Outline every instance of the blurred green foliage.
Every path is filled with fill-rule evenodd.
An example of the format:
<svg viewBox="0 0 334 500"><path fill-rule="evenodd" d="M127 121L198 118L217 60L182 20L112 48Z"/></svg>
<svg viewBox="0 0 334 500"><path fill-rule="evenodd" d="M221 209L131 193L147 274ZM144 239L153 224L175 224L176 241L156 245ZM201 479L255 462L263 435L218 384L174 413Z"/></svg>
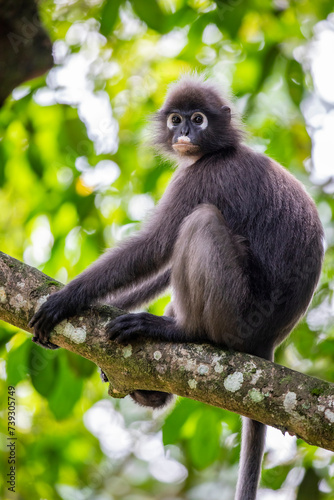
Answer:
<svg viewBox="0 0 334 500"><path fill-rule="evenodd" d="M304 168L311 146L300 109L301 100L311 88L310 77L296 59L296 49L311 38L315 24L332 12L332 1L311 2L260 1L162 0L95 0L60 2L40 0L41 17L53 40L56 65L47 77L31 81L15 91L0 111L0 239L2 251L24 261L65 282L81 272L107 248L136 230L145 213L162 194L172 174L171 165L155 156L146 143L147 117L161 105L167 85L185 71L206 71L236 95L250 136L248 142L278 160L305 184L317 203L327 229L328 245L322 280L313 302L313 313L318 321L304 320L277 353L277 361L309 374L334 381L334 328L326 313L331 302L334 276L333 198L319 187L311 185ZM240 420L237 415L190 400L181 400L168 415L153 415L127 401L110 401L93 364L68 352L47 352L32 344L28 335L2 323L0 328L1 368L1 432L7 436L6 417L7 385L16 386L17 422L17 494L9 496L6 485L7 461L6 442L2 443L0 494L2 498L38 499L174 499L232 498L237 472ZM277 463L270 448L265 458L262 484L265 489L295 491L299 500L334 499L333 456L299 441L297 446ZM159 456L147 451L151 439L160 437L161 427L167 456L161 466L171 471L177 460L187 472L167 481L153 467ZM107 435L101 437L87 417L90 408L101 400L109 406L110 421L104 423ZM162 297L149 310L161 315L169 297ZM123 435L130 441L120 452L116 445ZM113 439L114 448L108 448L108 433L118 429ZM99 417L104 407L94 406Z"/></svg>

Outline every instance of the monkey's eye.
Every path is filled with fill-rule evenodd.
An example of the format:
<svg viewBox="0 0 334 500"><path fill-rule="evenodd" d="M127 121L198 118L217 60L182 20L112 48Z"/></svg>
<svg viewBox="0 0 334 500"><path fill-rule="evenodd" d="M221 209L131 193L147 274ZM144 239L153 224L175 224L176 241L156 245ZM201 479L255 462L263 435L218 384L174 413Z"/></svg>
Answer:
<svg viewBox="0 0 334 500"><path fill-rule="evenodd" d="M178 125L182 122L182 118L179 114L173 113L168 117L167 124L168 128L170 128L174 127Z"/></svg>
<svg viewBox="0 0 334 500"><path fill-rule="evenodd" d="M202 124L203 122L203 117L200 115L196 115L193 119L193 121L197 124Z"/></svg>
<svg viewBox="0 0 334 500"><path fill-rule="evenodd" d="M198 112L197 112L192 115L191 120L194 123L199 126L203 129L207 127L208 123L207 117L202 113Z"/></svg>

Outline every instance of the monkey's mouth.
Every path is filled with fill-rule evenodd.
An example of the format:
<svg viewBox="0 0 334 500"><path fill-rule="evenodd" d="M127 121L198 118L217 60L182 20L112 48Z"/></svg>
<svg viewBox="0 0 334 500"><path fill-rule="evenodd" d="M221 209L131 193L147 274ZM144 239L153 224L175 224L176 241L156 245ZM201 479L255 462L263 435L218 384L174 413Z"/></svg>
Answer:
<svg viewBox="0 0 334 500"><path fill-rule="evenodd" d="M182 136L180 137L179 137L177 142L172 145L173 149L178 153L182 155L189 155L193 154L198 153L199 149L200 149L199 145L192 143L188 136Z"/></svg>

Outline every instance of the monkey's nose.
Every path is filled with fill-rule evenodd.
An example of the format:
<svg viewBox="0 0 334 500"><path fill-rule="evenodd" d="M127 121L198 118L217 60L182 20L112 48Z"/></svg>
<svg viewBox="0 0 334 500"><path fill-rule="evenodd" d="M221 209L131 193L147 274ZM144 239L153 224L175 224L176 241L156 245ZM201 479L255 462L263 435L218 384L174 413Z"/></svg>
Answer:
<svg viewBox="0 0 334 500"><path fill-rule="evenodd" d="M187 136L181 135L183 136L179 136L177 140L177 144L187 144L191 143L191 141L189 137Z"/></svg>

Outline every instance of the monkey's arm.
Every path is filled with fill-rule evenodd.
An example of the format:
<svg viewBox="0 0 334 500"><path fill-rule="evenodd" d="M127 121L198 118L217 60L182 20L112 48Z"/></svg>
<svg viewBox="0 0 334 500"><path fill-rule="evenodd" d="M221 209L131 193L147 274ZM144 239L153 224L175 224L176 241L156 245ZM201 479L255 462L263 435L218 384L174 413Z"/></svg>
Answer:
<svg viewBox="0 0 334 500"><path fill-rule="evenodd" d="M184 178L180 175L175 177L166 191L150 221L139 233L104 255L94 264L61 290L50 296L33 317L30 323L35 332L34 341L44 344L48 341L49 335L56 324L65 319L75 315L99 299L152 276L167 264L172 255L173 248L181 222L194 208L193 197L187 195Z"/></svg>
<svg viewBox="0 0 334 500"><path fill-rule="evenodd" d="M32 318L30 325L35 331L34 341L51 348L52 346L46 344L50 333L57 323L80 312L98 300L105 297L109 294L128 287L133 283L157 272L170 258L172 249L169 241L159 247L155 244L159 237L152 229L149 233L147 229L142 233L140 233L127 241L121 246L110 251L104 255L95 263L67 285L61 290L51 295ZM132 298L138 301L137 293L135 297L128 297L132 303ZM122 303L122 292L119 300L115 303ZM123 296L127 302L127 298Z"/></svg>
<svg viewBox="0 0 334 500"><path fill-rule="evenodd" d="M170 282L171 270L169 269L164 272L153 279L138 285L133 288L117 293L115 297L110 297L110 303L118 308L126 310L130 310L145 304L152 300L164 291L169 286Z"/></svg>

